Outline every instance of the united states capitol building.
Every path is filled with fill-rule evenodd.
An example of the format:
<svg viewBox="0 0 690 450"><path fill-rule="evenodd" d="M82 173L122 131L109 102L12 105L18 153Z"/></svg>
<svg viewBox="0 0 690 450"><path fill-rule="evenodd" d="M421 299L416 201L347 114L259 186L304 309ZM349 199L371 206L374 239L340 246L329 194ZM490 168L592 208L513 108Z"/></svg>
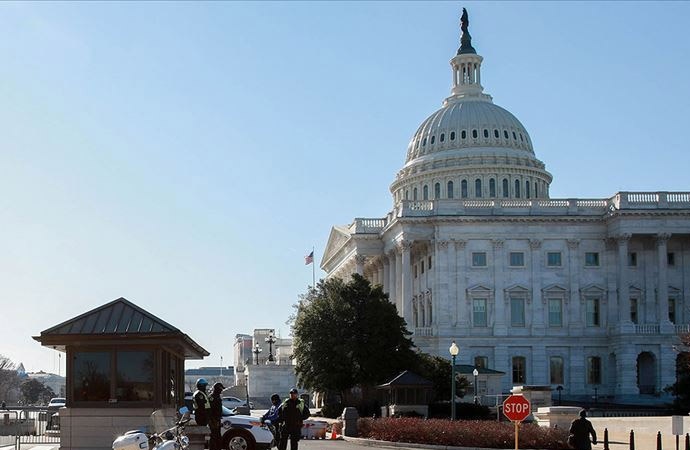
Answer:
<svg viewBox="0 0 690 450"><path fill-rule="evenodd" d="M650 403L670 401L663 389L676 381L677 333L689 331L690 311L690 192L618 192L599 198L550 199L549 190L553 178L535 152L528 131L512 113L496 105L481 84L482 57L473 49L466 12L463 16L461 47L450 61L452 89L440 108L423 121L408 143L404 164L391 182L392 210L380 218L356 218L350 225L333 227L320 265L329 277L348 279L355 272L383 287L412 332L415 345L426 352L449 358L448 347L454 339L460 348L457 362L504 372L500 388L505 392L515 385L548 385L562 388L563 399L591 399L595 392L600 400Z"/></svg>

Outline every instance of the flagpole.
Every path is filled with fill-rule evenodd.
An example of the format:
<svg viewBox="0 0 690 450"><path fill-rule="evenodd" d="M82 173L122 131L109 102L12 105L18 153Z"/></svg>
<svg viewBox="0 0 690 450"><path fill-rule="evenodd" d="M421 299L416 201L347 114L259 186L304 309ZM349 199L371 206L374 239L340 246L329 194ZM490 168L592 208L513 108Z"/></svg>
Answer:
<svg viewBox="0 0 690 450"><path fill-rule="evenodd" d="M313 274L312 281L312 286L314 290L315 288L315 262L313 259L312 264L312 276ZM314 252L314 247L313 245L312 252L312 256Z"/></svg>

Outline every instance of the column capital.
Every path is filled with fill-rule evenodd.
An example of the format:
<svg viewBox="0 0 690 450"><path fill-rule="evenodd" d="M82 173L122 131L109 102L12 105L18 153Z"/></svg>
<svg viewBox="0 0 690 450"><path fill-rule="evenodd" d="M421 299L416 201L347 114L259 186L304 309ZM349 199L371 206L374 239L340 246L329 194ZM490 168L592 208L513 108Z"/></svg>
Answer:
<svg viewBox="0 0 690 450"><path fill-rule="evenodd" d="M620 234L619 234L614 237L616 241L617 241L619 245L627 244L629 240L630 240L632 235L629 233L622 233Z"/></svg>
<svg viewBox="0 0 690 450"><path fill-rule="evenodd" d="M541 248L542 244L542 240L540 239L530 239L529 242L530 248L534 250Z"/></svg>
<svg viewBox="0 0 690 450"><path fill-rule="evenodd" d="M661 232L663 233L658 233L655 237L655 238L657 245L659 245L666 244L669 239L670 239L671 235L671 233Z"/></svg>
<svg viewBox="0 0 690 450"><path fill-rule="evenodd" d="M466 240L458 239L451 239L452 242L454 242L454 244L457 250L461 250L465 248L467 242Z"/></svg>
<svg viewBox="0 0 690 450"><path fill-rule="evenodd" d="M367 258L366 256L361 254L357 254L356 256L355 254L355 262L358 264L365 264L367 260Z"/></svg>
<svg viewBox="0 0 690 450"><path fill-rule="evenodd" d="M500 239L496 239L491 241L494 248L495 249L502 249L504 245L504 240Z"/></svg>
<svg viewBox="0 0 690 450"><path fill-rule="evenodd" d="M578 239L568 239L567 241L567 245L570 250L574 250L578 249L580 242L580 240Z"/></svg>
<svg viewBox="0 0 690 450"><path fill-rule="evenodd" d="M450 242L449 240L436 240L436 243L440 249L444 249L445 250L448 246Z"/></svg>
<svg viewBox="0 0 690 450"><path fill-rule="evenodd" d="M398 249L398 251L404 252L408 252L412 249L413 241L411 240L399 240L396 245Z"/></svg>

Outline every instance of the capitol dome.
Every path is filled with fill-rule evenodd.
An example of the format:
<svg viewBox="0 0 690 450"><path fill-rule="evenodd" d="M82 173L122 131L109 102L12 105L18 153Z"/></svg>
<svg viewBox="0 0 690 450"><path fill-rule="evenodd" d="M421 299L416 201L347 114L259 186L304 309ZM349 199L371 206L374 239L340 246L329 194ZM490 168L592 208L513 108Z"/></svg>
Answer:
<svg viewBox="0 0 690 450"><path fill-rule="evenodd" d="M457 54L450 62L452 68L453 84L450 97L445 99L442 106L421 124L409 143L404 167L399 171L391 187L395 203L404 200L468 199L507 198L513 199L548 198L549 187L552 177L545 169L545 164L536 158L530 137L522 123L510 112L494 104L491 96L484 93L481 83L481 64L483 60L473 48L467 27L469 23L465 12L463 18L461 46Z"/></svg>

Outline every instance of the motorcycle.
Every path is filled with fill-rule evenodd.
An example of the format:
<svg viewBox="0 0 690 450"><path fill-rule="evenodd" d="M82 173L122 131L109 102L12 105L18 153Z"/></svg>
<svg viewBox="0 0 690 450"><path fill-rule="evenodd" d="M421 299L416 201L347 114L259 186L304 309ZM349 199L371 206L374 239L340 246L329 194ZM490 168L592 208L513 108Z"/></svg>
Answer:
<svg viewBox="0 0 690 450"><path fill-rule="evenodd" d="M134 430L126 432L125 434L116 438L112 445L112 450L186 450L189 446L189 439L184 433L184 428L191 418L189 408L183 407L179 410L178 419L171 427L167 418L165 418L160 411L154 411L151 416L151 427L152 433L148 434L140 430Z"/></svg>

